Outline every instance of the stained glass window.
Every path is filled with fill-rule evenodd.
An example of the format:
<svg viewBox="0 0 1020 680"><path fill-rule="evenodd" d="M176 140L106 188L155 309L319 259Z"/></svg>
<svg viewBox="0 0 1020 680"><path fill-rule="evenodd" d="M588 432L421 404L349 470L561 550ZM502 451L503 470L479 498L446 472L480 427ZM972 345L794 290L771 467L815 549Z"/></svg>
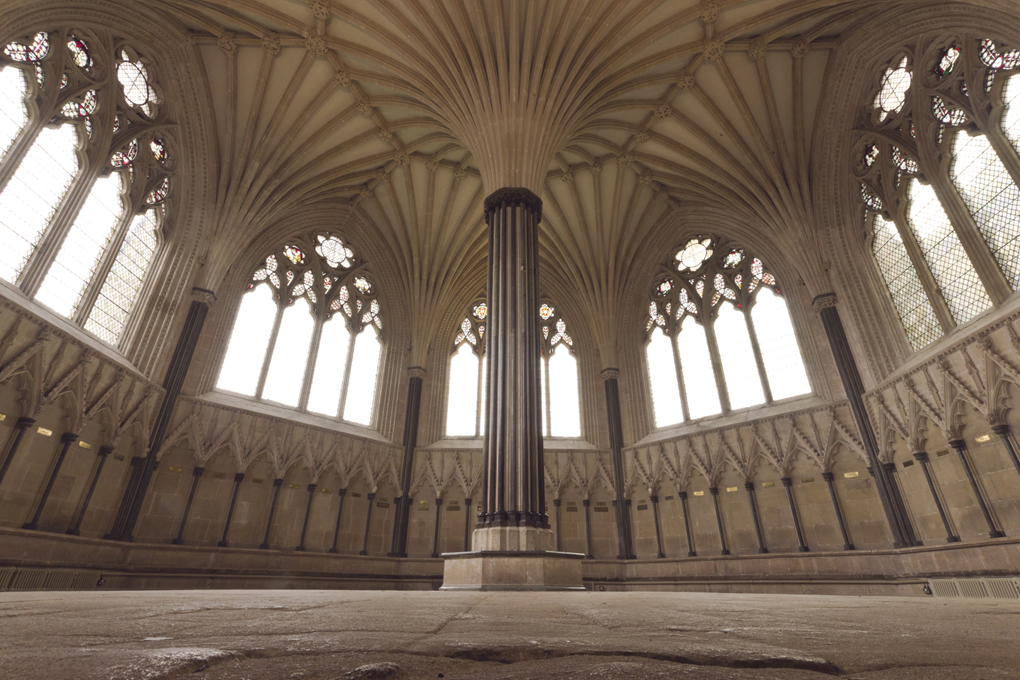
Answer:
<svg viewBox="0 0 1020 680"><path fill-rule="evenodd" d="M171 193L168 142L154 137L152 123L172 127L172 121L158 115L155 106L158 102L149 67L114 34L86 38L63 28L52 32L40 32L5 45L0 63L0 162L12 176L0 194L0 277L24 288L35 300L68 317L107 343L118 344L155 254L167 209L162 205ZM25 107L27 77L35 77L39 89L32 108ZM112 89L123 95L114 106L99 107L99 101ZM80 173L79 159L93 159L109 165ZM137 136L126 138L115 133L130 123ZM94 134L97 128L114 129L114 137ZM58 68L56 79L43 77ZM140 153L140 149L151 149L151 156Z"/></svg>
<svg viewBox="0 0 1020 680"><path fill-rule="evenodd" d="M566 345L561 344L555 346L548 358L549 391L549 436L555 437L576 438L580 437L580 412L577 361Z"/></svg>
<svg viewBox="0 0 1020 680"><path fill-rule="evenodd" d="M382 310L369 274L344 239L326 231L299 234L259 261L252 274L240 304L216 388L306 411L370 426L372 421L381 350Z"/></svg>
<svg viewBox="0 0 1020 680"><path fill-rule="evenodd" d="M479 391L481 363L476 355L472 351L470 343L463 343L451 358L446 431L447 436L478 436L477 418L480 399Z"/></svg>
<svg viewBox="0 0 1020 680"><path fill-rule="evenodd" d="M811 391L789 314L776 278L759 258L741 248L715 237L700 236L687 240L653 278L645 324L648 340L646 355L655 424L660 427L807 394Z"/></svg>

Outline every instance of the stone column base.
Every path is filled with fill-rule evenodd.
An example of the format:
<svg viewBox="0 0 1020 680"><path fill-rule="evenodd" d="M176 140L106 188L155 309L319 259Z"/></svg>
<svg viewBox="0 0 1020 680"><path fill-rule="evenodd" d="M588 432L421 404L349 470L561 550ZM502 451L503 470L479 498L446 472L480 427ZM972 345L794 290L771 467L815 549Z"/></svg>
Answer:
<svg viewBox="0 0 1020 680"><path fill-rule="evenodd" d="M444 583L440 590L489 591L584 591L581 567L584 554L544 551L528 552L480 551L444 554Z"/></svg>
<svg viewBox="0 0 1020 680"><path fill-rule="evenodd" d="M480 552L543 552L552 550L554 546L554 537L551 529L542 529L534 527L485 527L475 529L472 536L472 550Z"/></svg>

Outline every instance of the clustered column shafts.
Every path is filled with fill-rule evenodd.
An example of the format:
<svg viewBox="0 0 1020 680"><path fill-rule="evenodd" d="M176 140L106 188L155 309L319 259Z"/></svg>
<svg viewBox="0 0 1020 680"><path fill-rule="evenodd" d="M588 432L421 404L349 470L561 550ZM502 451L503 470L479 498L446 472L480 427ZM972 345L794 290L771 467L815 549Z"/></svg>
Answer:
<svg viewBox="0 0 1020 680"><path fill-rule="evenodd" d="M241 483L245 477L245 473L236 473L234 479L234 483L229 505L226 519L224 525L223 534L221 540L216 544L220 547L228 547L228 541L229 533L232 522L235 507Z"/></svg>
<svg viewBox="0 0 1020 680"><path fill-rule="evenodd" d="M305 551L305 541L311 512L311 508L315 492L317 489L317 484L311 482L307 487L308 496L303 520L300 538L299 545L295 547L295 551Z"/></svg>
<svg viewBox="0 0 1020 680"><path fill-rule="evenodd" d="M375 492L367 493L368 508L365 525L362 550L358 553L361 555L367 555L369 551L367 551L374 500L376 496Z"/></svg>
<svg viewBox="0 0 1020 680"><path fill-rule="evenodd" d="M177 536L173 539L172 543L178 545L183 544L183 537L190 512L194 499L199 480L204 472L204 467L195 467L193 470L193 478L188 497L179 526L179 530Z"/></svg>
<svg viewBox="0 0 1020 680"><path fill-rule="evenodd" d="M827 485L833 507L844 542L844 550L850 551L855 549L848 532L843 515L834 484L834 474L831 472L824 472L822 476Z"/></svg>
<svg viewBox="0 0 1020 680"><path fill-rule="evenodd" d="M938 490L936 481L930 468L930 460L927 452L917 452L912 455L919 462L947 534L947 543L960 542L960 538L953 530L949 517L943 504Z"/></svg>
<svg viewBox="0 0 1020 680"><path fill-rule="evenodd" d="M663 550L658 503L658 495L651 495L650 498L653 508L654 523L656 535L657 555L658 558L665 558L665 554Z"/></svg>
<svg viewBox="0 0 1020 680"><path fill-rule="evenodd" d="M46 504L53 487L62 467L68 451L70 447L78 438L77 433L67 432L62 435L60 442L60 449L53 467L36 508L33 518L24 524L22 528L32 530L37 529Z"/></svg>
<svg viewBox="0 0 1020 680"><path fill-rule="evenodd" d="M602 372L605 386L608 424L610 439L610 450L613 467L614 483L616 489L624 489L626 485L622 449L623 445L622 416L619 393L618 370L610 368ZM616 514L618 545L618 559L634 559L636 556L634 552L630 507L628 503L616 503L614 507Z"/></svg>
<svg viewBox="0 0 1020 680"><path fill-rule="evenodd" d="M347 489L345 488L341 488L338 493L339 497L339 505L336 520L332 545L328 553L336 554L339 550L337 548L342 516Z"/></svg>
<svg viewBox="0 0 1020 680"><path fill-rule="evenodd" d="M789 505L793 518L798 540L798 552L808 552L809 548L806 543L804 536L798 509L796 505L795 499L792 488L792 478L788 477L782 477L781 481L785 489Z"/></svg>
<svg viewBox="0 0 1020 680"><path fill-rule="evenodd" d="M719 499L719 488L714 486L709 488L710 493L712 497L720 539L721 547L721 555L730 555L727 542L722 516Z"/></svg>
<svg viewBox="0 0 1020 680"><path fill-rule="evenodd" d="M590 499L583 499L583 506L585 509L585 521L586 543L586 557L590 559L593 558L592 545L590 507Z"/></svg>
<svg viewBox="0 0 1020 680"><path fill-rule="evenodd" d="M0 483L1 485L11 464L19 449L24 437L25 432L35 423L34 419L26 417L20 417L16 422L15 429L6 454L2 464L0 464Z"/></svg>
<svg viewBox="0 0 1020 680"><path fill-rule="evenodd" d="M485 201L485 215L489 230L488 285L489 324L486 332L487 370L487 426L484 441L484 476L482 502L477 528L512 527L550 529L545 508L544 459L540 410L540 343L537 228L541 218L542 201L538 196L525 188L505 188L492 193Z"/></svg>
<svg viewBox="0 0 1020 680"><path fill-rule="evenodd" d="M745 482L745 489L748 495L758 546L758 553L763 554L769 552L764 540L762 529L759 516L759 511L755 491L755 487L753 482Z"/></svg>
<svg viewBox="0 0 1020 680"><path fill-rule="evenodd" d="M158 465L156 455L161 447L185 379L209 309L216 297L211 291L195 288L192 292L193 299L163 382L164 394L150 435L147 450L150 454L140 461L134 469L126 487L112 528L106 539L133 541L133 533L152 477Z"/></svg>
<svg viewBox="0 0 1020 680"><path fill-rule="evenodd" d="M401 496L396 505L396 513L390 555L396 557L407 557L407 538L410 508L411 504L410 493L411 480L413 473L414 454L417 443L419 425L422 389L425 370L419 367L414 367L408 370L409 375L403 438L403 452L401 486Z"/></svg>
<svg viewBox="0 0 1020 680"><path fill-rule="evenodd" d="M837 368L870 464L875 470L874 476L878 492L894 541L894 548L911 546L908 514L900 501L899 504L890 488L892 482L880 465L877 440L863 400L864 387L837 308L835 294L830 293L817 296L812 303L819 312Z"/></svg>
<svg viewBox="0 0 1020 680"><path fill-rule="evenodd" d="M284 480L280 477L273 480L273 488L271 502L269 512L267 518L263 541L258 548L262 549L269 549L270 545L269 541L271 532L273 519L275 515L279 492Z"/></svg>
<svg viewBox="0 0 1020 680"><path fill-rule="evenodd" d="M882 466L888 474L889 487L896 503L904 509L905 528L907 532L907 539L911 546L920 546L924 544L918 537L915 531L909 514L906 509L907 507L896 476L896 466L894 462L887 462ZM870 473L874 478L874 468L869 468Z"/></svg>
<svg viewBox="0 0 1020 680"><path fill-rule="evenodd" d="M679 491L678 495L681 501L686 536L688 548L688 557L695 557L697 555L690 524L688 499L688 495L686 491Z"/></svg>
<svg viewBox="0 0 1020 680"><path fill-rule="evenodd" d="M97 453L97 462L95 471L93 473L75 520L70 528L65 532L69 535L80 535L80 529L96 488L106 461L108 457L113 451L114 447L109 445L105 445L100 447Z"/></svg>
<svg viewBox="0 0 1020 680"><path fill-rule="evenodd" d="M1020 459L1014 446L1011 436L1011 429L1009 425L1001 424L992 427L993 433L999 435L1016 470L1020 475Z"/></svg>
<svg viewBox="0 0 1020 680"><path fill-rule="evenodd" d="M994 521L990 510L985 500L977 481L970 462L967 455L968 451L967 446L965 441L961 439L955 439L948 442L951 447L956 451L963 467L977 501L988 526L990 538L999 538L1006 535L997 528Z"/></svg>

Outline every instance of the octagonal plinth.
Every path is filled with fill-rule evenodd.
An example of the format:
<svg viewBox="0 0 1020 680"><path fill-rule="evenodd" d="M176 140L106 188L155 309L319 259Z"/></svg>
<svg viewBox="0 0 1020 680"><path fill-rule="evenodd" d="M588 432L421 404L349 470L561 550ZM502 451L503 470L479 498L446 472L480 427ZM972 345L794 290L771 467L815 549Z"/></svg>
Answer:
<svg viewBox="0 0 1020 680"><path fill-rule="evenodd" d="M469 552L444 554L444 582L441 590L500 591L584 591L581 562L584 558L584 554L546 551L525 552L521 551L475 551Z"/></svg>

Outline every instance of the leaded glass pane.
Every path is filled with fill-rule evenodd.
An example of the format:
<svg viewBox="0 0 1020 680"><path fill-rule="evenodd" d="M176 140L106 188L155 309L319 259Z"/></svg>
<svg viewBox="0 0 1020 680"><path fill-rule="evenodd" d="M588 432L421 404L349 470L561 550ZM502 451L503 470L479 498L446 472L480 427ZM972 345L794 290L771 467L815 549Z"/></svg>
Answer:
<svg viewBox="0 0 1020 680"><path fill-rule="evenodd" d="M48 306L60 315L69 317L73 315L115 232L124 211L121 199L122 180L119 172L97 179L49 269L36 296L37 301Z"/></svg>
<svg viewBox="0 0 1020 680"><path fill-rule="evenodd" d="M158 243L157 229L158 223L156 210L148 210L143 214L135 216L120 247L118 254L86 322L85 328L110 344L117 343L140 292Z"/></svg>
<svg viewBox="0 0 1020 680"><path fill-rule="evenodd" d="M559 345L553 351L549 359L550 389L550 417L551 423L550 432L552 437L580 437L579 389L578 384L576 359L565 346Z"/></svg>
<svg viewBox="0 0 1020 680"><path fill-rule="evenodd" d="M652 397L653 410L656 428L681 423L683 416L671 339L662 332L657 329L652 332L650 341L646 349L646 353Z"/></svg>
<svg viewBox="0 0 1020 680"><path fill-rule="evenodd" d="M333 417L338 416L350 336L343 315L337 315L323 324L307 407L310 411Z"/></svg>
<svg viewBox="0 0 1020 680"><path fill-rule="evenodd" d="M43 128L0 196L0 241L4 246L0 251L0 277L11 282L16 281L78 170L77 133L72 125L67 124L54 128Z"/></svg>
<svg viewBox="0 0 1020 680"><path fill-rule="evenodd" d="M981 232L1014 290L1020 289L1020 192L985 135L973 136L960 132L954 141L953 155L954 159L950 173Z"/></svg>
<svg viewBox="0 0 1020 680"><path fill-rule="evenodd" d="M483 356L481 363L480 389L478 399L480 413L479 420L479 436L484 435L487 423L487 410L486 406L487 402L487 357Z"/></svg>
<svg viewBox="0 0 1020 680"><path fill-rule="evenodd" d="M962 324L989 307L992 303L937 197L932 187L921 184L917 179L913 179L908 189L910 197L909 224L920 246L926 261L957 323Z"/></svg>
<svg viewBox="0 0 1020 680"><path fill-rule="evenodd" d="M377 332L374 327L369 326L358 335L356 339L348 391L344 412L344 419L367 426L371 424L372 413L381 348Z"/></svg>
<svg viewBox="0 0 1020 680"><path fill-rule="evenodd" d="M721 410L717 387L706 337L705 329L691 317L687 317L683 323L677 339L690 418L694 419L719 414Z"/></svg>
<svg viewBox="0 0 1020 680"><path fill-rule="evenodd" d="M714 327L725 379L728 390L731 409L738 409L758 405L765 402L761 381L753 351L747 325L742 311L738 310L731 304L723 304L720 308Z"/></svg>
<svg viewBox="0 0 1020 680"><path fill-rule="evenodd" d="M894 223L876 215L873 224L873 252L911 346L916 351L940 338L943 332L930 302Z"/></svg>
<svg viewBox="0 0 1020 680"><path fill-rule="evenodd" d="M311 342L315 324L311 308L306 298L300 298L284 310L277 338L261 398L290 406L298 406Z"/></svg>
<svg viewBox="0 0 1020 680"><path fill-rule="evenodd" d="M479 405L478 384L479 359L465 342L454 354L450 363L450 374L446 432L447 436L476 436L477 418L477 410Z"/></svg>
<svg viewBox="0 0 1020 680"><path fill-rule="evenodd" d="M28 120L27 113L24 103L24 99L26 92L26 85L23 73L20 69L10 66L0 69L0 160Z"/></svg>
<svg viewBox="0 0 1020 680"><path fill-rule="evenodd" d="M256 286L245 294L242 299L217 383L218 388L250 396L254 396L277 312L277 306L270 286L265 284Z"/></svg>
<svg viewBox="0 0 1020 680"><path fill-rule="evenodd" d="M751 312L752 319L761 352L773 399L778 400L810 393L811 389L787 306L783 298L768 288L763 288L758 294Z"/></svg>

